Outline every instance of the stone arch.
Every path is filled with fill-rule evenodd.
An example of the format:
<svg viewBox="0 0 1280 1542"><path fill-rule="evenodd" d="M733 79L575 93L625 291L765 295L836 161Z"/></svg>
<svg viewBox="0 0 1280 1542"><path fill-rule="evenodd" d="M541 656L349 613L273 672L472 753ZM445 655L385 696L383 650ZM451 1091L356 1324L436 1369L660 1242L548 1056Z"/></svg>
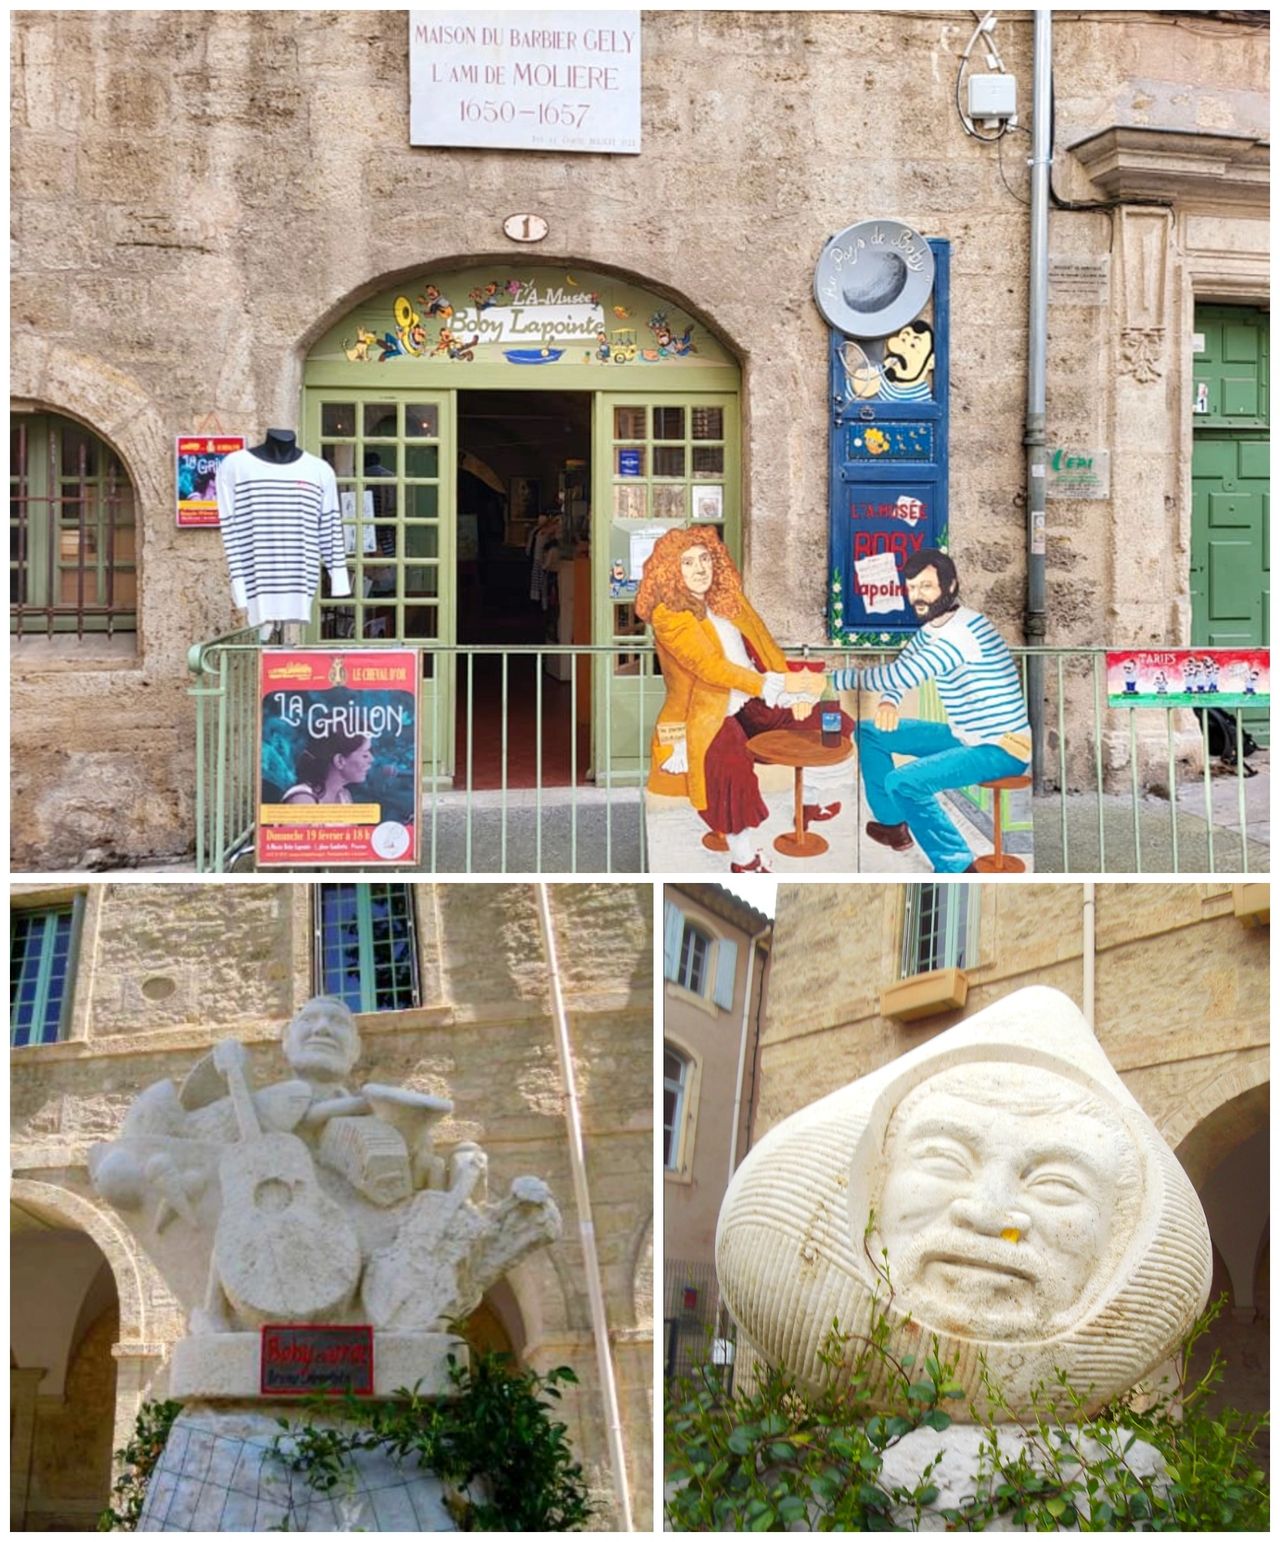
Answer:
<svg viewBox="0 0 1280 1542"><path fill-rule="evenodd" d="M1205 1087L1194 1089L1172 1112L1160 1131L1195 1186L1199 1188L1225 1152L1268 1123L1269 1115L1269 1069L1265 1055L1233 1063Z"/></svg>
<svg viewBox="0 0 1280 1542"><path fill-rule="evenodd" d="M74 417L107 442L123 462L137 497L141 525L145 531L152 522L143 515L156 517L172 503L172 438L153 399L132 377L92 355L71 350L28 333L18 332L13 337L10 372L10 395L41 409Z"/></svg>
<svg viewBox="0 0 1280 1542"><path fill-rule="evenodd" d="M651 1211L644 1218L633 1234L628 1251L629 1268L627 1282L629 1294L630 1322L631 1327L652 1329L654 1316L653 1271L653 1217Z"/></svg>
<svg viewBox="0 0 1280 1542"><path fill-rule="evenodd" d="M11 1184L11 1201L31 1210L55 1224L85 1233L94 1242L109 1264L115 1282L119 1305L120 1338L122 1342L145 1343L152 1325L140 1261L127 1234L109 1214L81 1196L51 1184L16 1177Z"/></svg>

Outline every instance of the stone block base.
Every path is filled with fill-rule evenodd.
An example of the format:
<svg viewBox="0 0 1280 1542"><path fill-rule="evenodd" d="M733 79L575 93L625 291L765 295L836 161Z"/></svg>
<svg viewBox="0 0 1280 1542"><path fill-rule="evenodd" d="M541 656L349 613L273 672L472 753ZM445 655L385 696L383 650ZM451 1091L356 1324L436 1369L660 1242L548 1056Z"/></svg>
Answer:
<svg viewBox="0 0 1280 1542"><path fill-rule="evenodd" d="M457 1529L445 1504L442 1481L409 1460L402 1464L381 1452L357 1452L349 1458L351 1476L324 1495L313 1490L304 1477L290 1473L272 1453L275 1438L282 1433L275 1419L298 1411L274 1402L241 1409L195 1404L183 1410L171 1430L166 1446L153 1472L138 1527L140 1531L224 1532L229 1531L449 1531ZM323 1424L323 1418L309 1417L312 1424Z"/></svg>
<svg viewBox="0 0 1280 1542"><path fill-rule="evenodd" d="M170 1377L170 1397L179 1400L251 1400L260 1397L260 1335L254 1331L187 1337L174 1346ZM406 1334L374 1332L374 1392L377 1397L391 1397L399 1388L413 1388L418 1382L423 1396L440 1396L448 1394L447 1356L451 1351L462 1361L468 1353L465 1343L446 1333L418 1333Z"/></svg>

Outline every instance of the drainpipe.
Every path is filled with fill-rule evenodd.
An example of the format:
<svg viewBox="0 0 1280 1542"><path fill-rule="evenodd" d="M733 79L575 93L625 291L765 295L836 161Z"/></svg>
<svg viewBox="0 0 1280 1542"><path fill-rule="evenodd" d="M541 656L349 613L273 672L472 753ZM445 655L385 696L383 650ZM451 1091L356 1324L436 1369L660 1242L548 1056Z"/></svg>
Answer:
<svg viewBox="0 0 1280 1542"><path fill-rule="evenodd" d="M736 1170L738 1139L741 1117L742 1098L745 1079L749 1021L751 1016L753 975L757 945L771 930L770 924L752 936L750 942L743 1011L740 1029L740 1038L727 1182L731 1181Z"/></svg>
<svg viewBox="0 0 1280 1542"><path fill-rule="evenodd" d="M1092 881L1083 884L1083 998L1082 1009L1090 1028L1094 1028L1095 998L1096 924L1096 886Z"/></svg>
<svg viewBox="0 0 1280 1542"><path fill-rule="evenodd" d="M1029 335L1026 420L1024 433L1027 519L1027 579L1024 635L1029 648L1042 647L1046 637L1045 525L1046 371L1048 274L1048 218L1052 148L1051 43L1051 11L1038 9L1034 14L1029 304L1028 321ZM1043 791L1045 770L1044 657L1034 653L1028 658L1027 691L1033 754L1032 759L1033 791Z"/></svg>
<svg viewBox="0 0 1280 1542"><path fill-rule="evenodd" d="M579 1099L576 1088L567 1020L547 884L538 882L535 887L545 954L548 966L555 1037L565 1101L565 1112L573 1184L602 1396L605 1405L606 1431L614 1489L622 1523L620 1529L631 1532L634 1528L623 1446L620 1412L586 1170Z"/></svg>

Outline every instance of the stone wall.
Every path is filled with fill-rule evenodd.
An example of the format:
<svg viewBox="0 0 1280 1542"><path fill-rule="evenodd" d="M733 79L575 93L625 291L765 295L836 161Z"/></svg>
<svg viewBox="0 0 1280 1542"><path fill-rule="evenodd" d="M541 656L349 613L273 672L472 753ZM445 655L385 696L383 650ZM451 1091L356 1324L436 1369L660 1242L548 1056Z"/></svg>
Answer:
<svg viewBox="0 0 1280 1542"><path fill-rule="evenodd" d="M99 885L93 938L87 938L76 990L89 998L79 1039L12 1052L11 1153L21 1195L60 1224L89 1232L113 1264L131 1353L151 1345L155 1363L130 1381L132 1399L164 1394L163 1350L184 1330L174 1302L90 1188L84 1163L89 1145L112 1134L134 1095L163 1076L181 1079L212 1043L231 1034L251 1042L252 1079L280 1076L279 1034L294 1009L309 994L310 914L303 885ZM361 1078L449 1093L456 1109L439 1128L439 1143L479 1140L489 1153L492 1189L500 1194L517 1174L534 1173L547 1180L566 1220L563 1240L518 1267L496 1311L515 1306L526 1361L542 1369L569 1362L583 1383L563 1404L578 1454L596 1483L608 1489L607 1445L542 947L531 885L416 885L424 1003L419 1009L361 1015ZM552 886L552 905L579 1093L595 1233L622 1404L625 1444L636 1515L647 1516L651 1489L652 1225L652 890L643 884ZM144 985L162 976L191 981L192 1014L158 1018ZM25 885L18 900L39 899L39 887Z"/></svg>
<svg viewBox="0 0 1280 1542"><path fill-rule="evenodd" d="M192 840L193 716L185 664L187 646L234 624L217 533L174 530L171 440L211 412L231 431L295 423L306 348L357 301L403 273L510 254L500 216L517 205L543 214L551 229L533 261L613 270L679 302L717 332L740 358L744 393L743 498L747 587L776 634L797 643L821 636L827 577L826 335L810 296L814 262L828 236L860 217L891 215L952 243L951 538L969 598L1013 637L1020 635L1024 580L1023 417L1028 239L1025 136L985 146L964 134L954 107L955 73L971 22L961 13L659 11L644 15L643 154L633 157L413 149L407 143L406 21L402 12L24 12L13 26L12 390L23 400L86 420L120 451L138 494L141 594L137 656L88 643L25 641L14 651L14 853L22 866L101 865L187 851ZM1114 449L1112 502L1052 504L1048 540L1049 643L1185 641L1188 607L1190 305L1193 293L1260 301L1267 291L1266 209L1231 167L1211 187L1181 186L1168 226L1158 317L1135 318L1126 279L1142 243L1106 212L1053 214L1053 253L1108 269L1093 297L1051 306L1048 407L1054 433ZM1068 146L1114 124L1181 128L1200 135L1266 135L1267 32L1241 24L1146 13L1059 18L1054 29L1059 194L1087 202L1099 193ZM1003 12L996 39L1030 121L1030 16ZM1127 372L1125 336L1138 320L1162 333L1157 373L1140 382Z"/></svg>

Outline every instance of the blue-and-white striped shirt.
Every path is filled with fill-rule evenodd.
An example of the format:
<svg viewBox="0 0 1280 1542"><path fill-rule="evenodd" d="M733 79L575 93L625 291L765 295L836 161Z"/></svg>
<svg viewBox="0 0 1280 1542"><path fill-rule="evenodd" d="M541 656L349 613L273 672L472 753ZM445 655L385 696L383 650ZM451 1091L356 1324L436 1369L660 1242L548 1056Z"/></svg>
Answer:
<svg viewBox="0 0 1280 1542"><path fill-rule="evenodd" d="M322 562L329 573L333 596L350 595L339 495L333 468L309 452L288 463L264 461L245 448L226 457L217 474L217 495L222 535L236 604L247 610L249 624L309 620Z"/></svg>
<svg viewBox="0 0 1280 1542"><path fill-rule="evenodd" d="M921 626L894 660L880 667L834 669L827 678L836 690L861 689L880 692L887 703L897 706L908 691L934 679L938 692L955 736L967 744L996 744L1025 763L1031 758L1031 737L1025 701L1018 673L1008 647L985 616L962 605L939 627Z"/></svg>

